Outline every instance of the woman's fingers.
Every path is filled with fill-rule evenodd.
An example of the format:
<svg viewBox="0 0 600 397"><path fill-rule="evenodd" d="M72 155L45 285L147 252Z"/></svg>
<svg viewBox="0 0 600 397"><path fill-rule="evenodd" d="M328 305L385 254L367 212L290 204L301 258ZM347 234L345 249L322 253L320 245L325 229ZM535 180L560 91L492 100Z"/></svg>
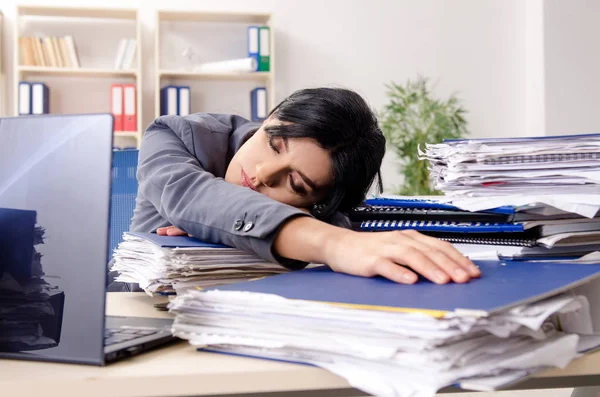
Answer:
<svg viewBox="0 0 600 397"><path fill-rule="evenodd" d="M472 277L480 277L480 270L468 259L461 254L449 243L427 236L421 234L415 231L406 231L397 233L394 239L398 244L399 250L394 253L394 260L400 260L399 263L411 266L420 266L419 262L406 263L406 258L411 259L404 251L407 250L406 246L412 247L427 256L432 263L454 281L460 283L466 282ZM429 271L437 274L437 280L442 280L441 275L433 269Z"/></svg>
<svg viewBox="0 0 600 397"><path fill-rule="evenodd" d="M177 236L186 235L188 234L184 231L174 226L169 226L165 227L157 228L157 234L163 236Z"/></svg>
<svg viewBox="0 0 600 397"><path fill-rule="evenodd" d="M419 236L415 240L422 242L436 250L442 252L455 262L459 264L462 268L466 270L470 277L479 277L481 274L480 269L469 259L462 254L450 243L425 235L419 233Z"/></svg>
<svg viewBox="0 0 600 397"><path fill-rule="evenodd" d="M422 275L433 282L439 284L444 284L452 280L447 271L442 268L439 263L436 263L435 259L430 258L425 252L413 245L412 242L406 241L403 245L399 245L393 248L389 255L389 259L397 264L409 267L416 272Z"/></svg>
<svg viewBox="0 0 600 397"><path fill-rule="evenodd" d="M375 268L375 272L379 275L386 278L398 283L405 284L414 284L418 280L418 276L414 272L409 269L405 267L401 266L389 260L382 260L378 262Z"/></svg>
<svg viewBox="0 0 600 397"><path fill-rule="evenodd" d="M443 272L453 281L459 283L467 282L471 277L467 270L462 264L451 257L448 252L428 245L417 240L412 239L405 241L405 244L417 250L427 257L438 269L434 270L437 274L437 279L441 281L442 277L440 276L439 271ZM407 257L407 255L402 251L407 249L403 248L400 252L397 253L398 257ZM415 264L409 262L409 266L413 267Z"/></svg>
<svg viewBox="0 0 600 397"><path fill-rule="evenodd" d="M188 234L184 231L176 227L172 227L167 230L167 235L170 236L184 236Z"/></svg>

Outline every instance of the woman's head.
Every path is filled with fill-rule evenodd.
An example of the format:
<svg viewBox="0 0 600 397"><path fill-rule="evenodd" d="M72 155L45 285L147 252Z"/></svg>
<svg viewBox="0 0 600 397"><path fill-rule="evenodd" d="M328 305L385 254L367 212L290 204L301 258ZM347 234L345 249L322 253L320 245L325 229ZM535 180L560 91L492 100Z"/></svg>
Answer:
<svg viewBox="0 0 600 397"><path fill-rule="evenodd" d="M346 211L363 200L376 175L381 189L379 172L385 149L385 139L370 108L358 94L349 90L333 88L316 88L296 91L277 106L260 128L237 152L228 167L226 178L228 182L250 187L276 200L298 207L312 209L317 205L318 210L314 215L326 219L338 210Z"/></svg>

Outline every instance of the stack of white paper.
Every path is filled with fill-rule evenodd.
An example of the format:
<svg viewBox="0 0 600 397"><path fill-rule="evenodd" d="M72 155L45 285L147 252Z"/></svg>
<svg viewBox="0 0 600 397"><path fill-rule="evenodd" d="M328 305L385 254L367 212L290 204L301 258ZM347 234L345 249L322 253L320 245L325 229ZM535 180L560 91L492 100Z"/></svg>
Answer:
<svg viewBox="0 0 600 397"><path fill-rule="evenodd" d="M600 134L556 136L536 138L482 139L448 141L441 144L426 144L424 151L418 150L421 158L430 161L430 175L436 188L456 197L490 196L524 194L553 194L557 193L580 194L600 194Z"/></svg>
<svg viewBox="0 0 600 397"><path fill-rule="evenodd" d="M219 245L203 243L188 237L161 237L148 233L124 233L124 240L115 251L112 271L120 272L115 281L136 283L149 294L158 293L175 293L189 288L214 286L282 273L288 271L280 265L268 262L254 255L238 249Z"/></svg>
<svg viewBox="0 0 600 397"><path fill-rule="evenodd" d="M353 386L375 395L424 397L433 395L441 388L455 384L479 390L493 389L547 366L564 367L580 353L600 344L599 338L593 335L588 300L583 296L565 294L535 303L519 306L485 317L475 315L451 313L439 318L424 314L350 308L253 292L215 290L206 292L192 291L175 299L169 306L177 316L172 330L176 336L189 340L191 344L211 350L314 364L346 378Z"/></svg>

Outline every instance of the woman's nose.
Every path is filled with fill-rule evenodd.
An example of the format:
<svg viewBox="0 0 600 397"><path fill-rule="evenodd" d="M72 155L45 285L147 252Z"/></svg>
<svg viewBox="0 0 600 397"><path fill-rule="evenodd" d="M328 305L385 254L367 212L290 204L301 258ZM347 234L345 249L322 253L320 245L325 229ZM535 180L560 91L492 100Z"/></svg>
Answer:
<svg viewBox="0 0 600 397"><path fill-rule="evenodd" d="M283 167L279 165L275 162L264 162L257 166L256 171L256 177L259 183L268 187L272 187L276 185L278 181L281 177Z"/></svg>

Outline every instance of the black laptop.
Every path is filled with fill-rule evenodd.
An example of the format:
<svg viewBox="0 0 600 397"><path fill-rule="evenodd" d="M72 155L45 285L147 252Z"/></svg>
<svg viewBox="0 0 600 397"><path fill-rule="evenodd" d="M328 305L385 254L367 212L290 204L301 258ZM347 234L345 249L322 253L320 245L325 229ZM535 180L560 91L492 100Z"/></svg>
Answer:
<svg viewBox="0 0 600 397"><path fill-rule="evenodd" d="M106 114L92 115L47 115L0 118L0 357L102 365L173 341L170 331L171 319L129 318L105 316L105 292L109 234L113 117Z"/></svg>

